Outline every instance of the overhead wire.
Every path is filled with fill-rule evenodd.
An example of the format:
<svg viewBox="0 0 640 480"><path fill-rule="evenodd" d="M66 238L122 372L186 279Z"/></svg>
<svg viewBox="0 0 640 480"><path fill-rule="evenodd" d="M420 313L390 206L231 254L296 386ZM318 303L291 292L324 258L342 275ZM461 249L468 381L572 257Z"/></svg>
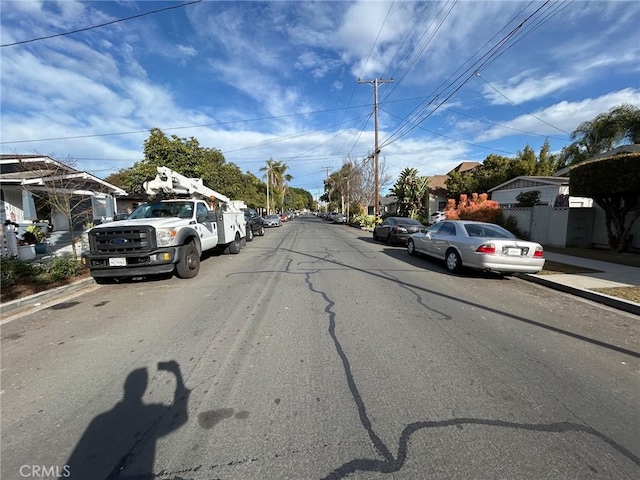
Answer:
<svg viewBox="0 0 640 480"><path fill-rule="evenodd" d="M413 112L411 118L418 118L419 113L425 110L438 99L439 95L438 90L444 87L444 86L455 74L461 70L479 54L484 48L513 22L520 14L526 10L527 6L510 19L505 26L501 29L488 40L472 55L452 74L437 87L429 96L430 100L424 105L416 107ZM452 81L449 84L445 89L453 85L463 77L470 67L467 67ZM394 133L394 131L400 132L403 127L406 127L406 124L397 126L386 136L382 140L383 145L387 137L391 137Z"/></svg>
<svg viewBox="0 0 640 480"><path fill-rule="evenodd" d="M273 120L290 117L310 115L310 114L325 113L352 108L360 108L367 105L364 104L351 107L347 107L332 109L328 109L309 112L304 112L266 117L261 117L250 119L245 119L221 122L173 127L157 127L163 131L170 131L206 127L231 125L232 124L255 122L263 122L267 120ZM68 140L97 137L125 135L147 133L152 129L148 128L149 129L139 130L118 132L58 137L18 140L0 141L0 145L5 144L30 143L47 141Z"/></svg>
<svg viewBox="0 0 640 480"><path fill-rule="evenodd" d="M511 154L515 154L515 152L507 151L491 147L488 147L480 145L460 139L439 133L421 126L422 125L415 125L415 127L441 137L456 141L457 142L462 143L478 148L504 153ZM401 119L401 118L392 113L385 110L388 115Z"/></svg>
<svg viewBox="0 0 640 480"><path fill-rule="evenodd" d="M571 135L570 133L552 124L530 112L518 104L514 102L510 99L504 94L495 87L489 82L483 78L479 71L475 74L480 79L493 90L505 99L511 104L524 112L528 115L549 126L556 130L567 135Z"/></svg>
<svg viewBox="0 0 640 480"><path fill-rule="evenodd" d="M367 64L369 61L382 32L385 25L393 7L395 3L395 0L392 0L388 10L375 38L374 42L372 44L366 59L362 64L360 74L357 78L361 77ZM367 121L361 130L361 134L356 138L356 140L352 146L348 151L347 156L351 153L357 144L368 121L371 118L372 114L368 117ZM357 87L357 84L354 84L352 95L352 97Z"/></svg>
<svg viewBox="0 0 640 480"><path fill-rule="evenodd" d="M540 12L551 0L547 0L537 9L523 20L489 50L485 53L454 80L440 91L435 93L429 102L423 106L410 118L401 126L397 127L383 138L381 144L381 148L397 141L405 136L409 133L438 110L439 106L444 104L475 76L476 72L490 63L496 54L519 32L523 25ZM431 111L427 111L429 107L434 104L436 105ZM445 96L443 100L440 100L441 96Z"/></svg>
<svg viewBox="0 0 640 480"><path fill-rule="evenodd" d="M202 2L204 0L195 0L189 2L147 12L124 18L118 19L100 24L71 31L25 40L0 45L0 48L15 46L59 37L66 36L91 30L142 17L160 13L171 10L182 8L194 4Z"/></svg>

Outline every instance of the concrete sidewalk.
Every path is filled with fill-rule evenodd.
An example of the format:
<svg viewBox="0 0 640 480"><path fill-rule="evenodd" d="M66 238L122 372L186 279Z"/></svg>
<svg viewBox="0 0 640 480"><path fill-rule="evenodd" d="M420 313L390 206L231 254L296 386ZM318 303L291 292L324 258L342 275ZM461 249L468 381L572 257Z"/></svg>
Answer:
<svg viewBox="0 0 640 480"><path fill-rule="evenodd" d="M545 258L550 261L596 270L592 273L564 274L550 274L546 275L536 274L519 275L520 278L561 291L575 295L631 313L640 315L640 304L597 292L592 289L640 286L640 268L556 253L545 251Z"/></svg>

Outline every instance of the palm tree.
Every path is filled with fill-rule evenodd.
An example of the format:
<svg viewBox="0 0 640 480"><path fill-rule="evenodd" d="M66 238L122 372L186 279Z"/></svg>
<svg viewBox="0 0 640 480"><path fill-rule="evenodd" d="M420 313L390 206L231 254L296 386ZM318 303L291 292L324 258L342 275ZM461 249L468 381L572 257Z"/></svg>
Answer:
<svg viewBox="0 0 640 480"><path fill-rule="evenodd" d="M285 162L275 161L271 158L266 162L266 166L262 167L259 171L266 171L267 185L267 211L269 214L269 191L272 186L272 192L277 192L280 199L280 210L284 211L284 199L288 182L294 178L289 174L285 173L288 168Z"/></svg>
<svg viewBox="0 0 640 480"><path fill-rule="evenodd" d="M267 181L267 193L266 202L267 214L270 214L270 189L271 183L274 178L275 172L279 163L270 158L266 163L266 166L260 168L260 171L266 171L265 177Z"/></svg>
<svg viewBox="0 0 640 480"><path fill-rule="evenodd" d="M424 176L418 176L418 169L408 167L403 170L395 184L389 191L396 196L400 215L415 218L423 206L423 202L428 190L428 178Z"/></svg>

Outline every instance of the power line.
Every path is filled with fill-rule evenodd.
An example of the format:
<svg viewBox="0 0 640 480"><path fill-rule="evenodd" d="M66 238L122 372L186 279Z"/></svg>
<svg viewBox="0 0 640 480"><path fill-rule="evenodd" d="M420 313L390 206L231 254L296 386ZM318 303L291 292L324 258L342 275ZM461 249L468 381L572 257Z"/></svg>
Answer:
<svg viewBox="0 0 640 480"><path fill-rule="evenodd" d="M476 144L463 140L453 137L449 136L430 130L419 125L415 125L415 127L441 137L445 138L469 145L475 147L488 150L493 151L510 154L515 154L515 152L512 152L484 146ZM387 114L396 118L401 118L389 112L383 109Z"/></svg>
<svg viewBox="0 0 640 480"><path fill-rule="evenodd" d="M571 134L553 125L530 112L525 109L511 100L481 76L478 70L475 75L479 78L497 93L507 100L511 104L524 112L529 115L543 123L567 135Z"/></svg>
<svg viewBox="0 0 640 480"><path fill-rule="evenodd" d="M237 120L224 122L219 122L204 124L199 124L175 127L157 127L163 131L169 131L205 127L222 126L241 123L258 122L262 122L266 120L272 120L290 117L312 115L310 114L326 113L353 108L360 108L368 105L358 105L351 107L321 110L310 112L305 112L258 118ZM128 135L133 134L148 133L152 128L141 130L118 132L59 137L19 140L1 141L0 145L5 144L31 143L38 142L48 141L67 140L109 136Z"/></svg>
<svg viewBox="0 0 640 480"><path fill-rule="evenodd" d="M440 91L433 94L433 98L402 125L395 127L383 140L383 146L393 143L404 137L433 114L475 76L475 73L488 64L495 60L497 54L507 46L509 42L513 40L523 27L527 23L550 3L550 0L546 0L543 4L523 20L506 35L463 72L459 76ZM429 111L429 106L435 104L433 109ZM445 99L439 100L442 95L446 95Z"/></svg>
<svg viewBox="0 0 640 480"><path fill-rule="evenodd" d="M0 45L1 48L25 44L34 42L73 34L91 30L134 19L150 15L164 12L170 10L182 8L194 4L202 2L202 0L195 0L190 2L143 13L133 16L115 20L101 24L83 28L67 32L60 33L32 39L15 42L13 43Z"/></svg>

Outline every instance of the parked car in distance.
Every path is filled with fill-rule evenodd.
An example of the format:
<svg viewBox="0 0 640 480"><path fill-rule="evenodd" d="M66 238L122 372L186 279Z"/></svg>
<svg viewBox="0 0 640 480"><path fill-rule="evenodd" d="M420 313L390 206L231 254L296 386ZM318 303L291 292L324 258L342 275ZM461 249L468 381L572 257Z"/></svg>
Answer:
<svg viewBox="0 0 640 480"><path fill-rule="evenodd" d="M339 213L335 215L334 214L332 222L335 224L343 224L347 223L347 217L342 214Z"/></svg>
<svg viewBox="0 0 640 480"><path fill-rule="evenodd" d="M407 240L411 234L425 228L425 226L421 223L418 220L406 217L386 217L381 224L376 224L373 231L373 240L382 240L390 245L398 243L406 244Z"/></svg>
<svg viewBox="0 0 640 480"><path fill-rule="evenodd" d="M282 221L280 217L280 215L274 214L271 215L266 215L268 216L264 217L263 224L266 227L279 227L282 225Z"/></svg>
<svg viewBox="0 0 640 480"><path fill-rule="evenodd" d="M519 239L507 230L495 224L474 221L456 220L445 220L429 226L426 230L412 234L407 240L407 250L410 255L421 253L444 261L448 272L459 272L464 267L503 274L520 273L537 273L542 270L545 262L543 248L539 243Z"/></svg>
<svg viewBox="0 0 640 480"><path fill-rule="evenodd" d="M430 225L434 224L446 219L446 215L444 211L438 211L433 213L429 216L428 223Z"/></svg>

